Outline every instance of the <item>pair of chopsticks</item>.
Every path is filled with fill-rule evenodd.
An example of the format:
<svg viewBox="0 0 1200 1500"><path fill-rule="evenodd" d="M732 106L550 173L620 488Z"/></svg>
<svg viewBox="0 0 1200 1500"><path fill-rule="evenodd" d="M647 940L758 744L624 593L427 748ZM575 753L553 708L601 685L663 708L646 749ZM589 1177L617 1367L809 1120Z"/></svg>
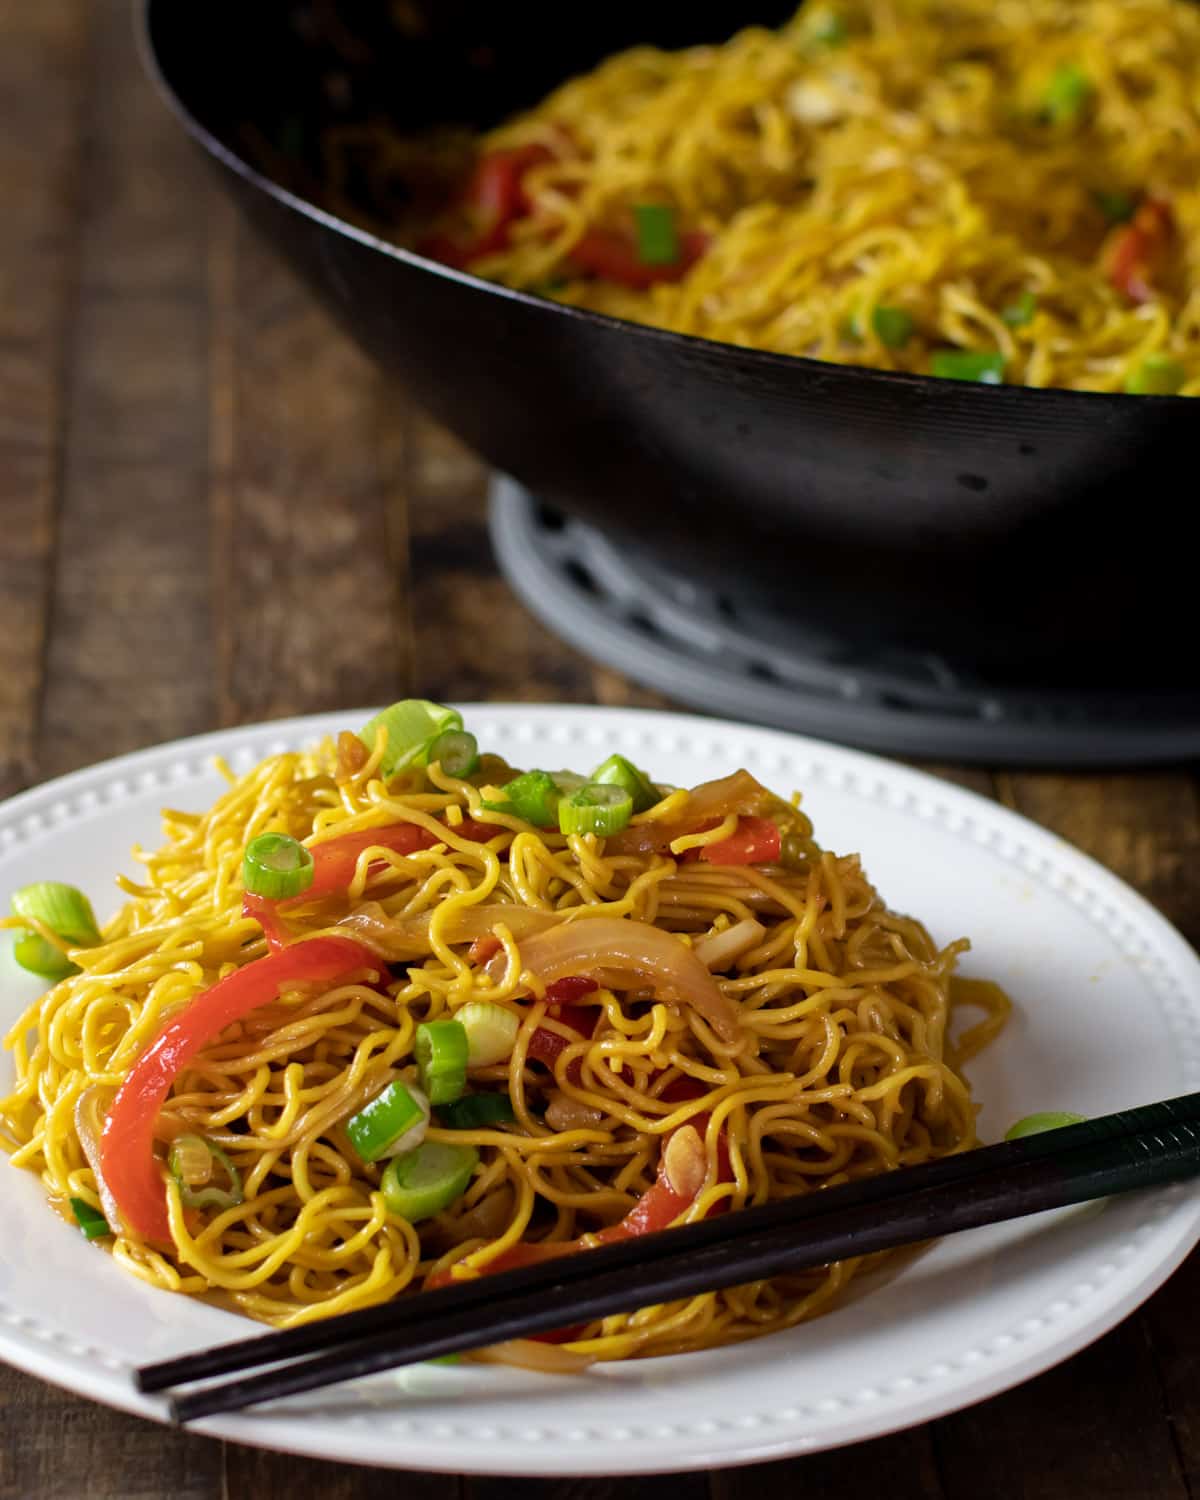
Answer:
<svg viewBox="0 0 1200 1500"><path fill-rule="evenodd" d="M234 1378L170 1397L171 1415L182 1423L418 1362L837 1261L896 1248L1008 1219L1200 1175L1200 1097L1197 1093L788 1199L507 1272L463 1281L438 1290L289 1330L271 1333L143 1367L135 1375L140 1391L155 1392L233 1374Z"/></svg>

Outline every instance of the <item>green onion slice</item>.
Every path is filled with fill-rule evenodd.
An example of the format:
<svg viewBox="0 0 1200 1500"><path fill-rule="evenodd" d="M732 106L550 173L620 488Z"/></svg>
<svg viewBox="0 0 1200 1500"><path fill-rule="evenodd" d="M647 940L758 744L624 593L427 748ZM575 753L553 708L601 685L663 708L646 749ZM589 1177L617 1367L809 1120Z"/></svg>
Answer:
<svg viewBox="0 0 1200 1500"><path fill-rule="evenodd" d="M781 839L781 850L779 862L783 867L793 870L807 869L810 862L809 847L803 837L797 834L784 834Z"/></svg>
<svg viewBox="0 0 1200 1500"><path fill-rule="evenodd" d="M302 894L312 883L314 876L314 859L310 850L290 835L277 832L268 832L256 836L246 847L243 859L243 882L245 890L253 895L273 900L293 898Z"/></svg>
<svg viewBox="0 0 1200 1500"><path fill-rule="evenodd" d="M415 1149L423 1140L429 1123L430 1105L424 1094L396 1079L348 1120L346 1130L355 1151L363 1162L373 1162L385 1156L405 1153Z"/></svg>
<svg viewBox="0 0 1200 1500"><path fill-rule="evenodd" d="M469 732L462 730L447 730L436 737L428 746L427 759L429 764L438 763L446 774L453 777L466 777L479 767L479 752L476 737Z"/></svg>
<svg viewBox="0 0 1200 1500"><path fill-rule="evenodd" d="M589 780L594 783L615 785L628 793L632 799L634 813L642 812L655 805L660 799L656 789L646 776L624 756L614 753L595 769Z"/></svg>
<svg viewBox="0 0 1200 1500"><path fill-rule="evenodd" d="M1056 126L1069 126L1078 123L1093 94L1093 86L1087 74L1075 64L1062 64L1052 75L1042 96L1042 109L1044 116L1049 123Z"/></svg>
<svg viewBox="0 0 1200 1500"><path fill-rule="evenodd" d="M931 364L931 374L940 378L996 385L1002 384L1006 361L1005 357L1000 351L943 350L934 353Z"/></svg>
<svg viewBox="0 0 1200 1500"><path fill-rule="evenodd" d="M1120 190L1095 189L1093 193L1094 199L1107 220L1113 224L1125 223L1132 218L1137 208L1138 200L1133 194Z"/></svg>
<svg viewBox="0 0 1200 1500"><path fill-rule="evenodd" d="M1014 1123L1005 1134L1005 1141L1013 1141L1030 1135L1085 1122L1086 1116L1069 1112L1052 1112L1033 1113Z"/></svg>
<svg viewBox="0 0 1200 1500"><path fill-rule="evenodd" d="M89 899L74 886L58 881L43 881L20 888L11 898L11 909L14 916L35 919L46 925L60 938L74 947L91 947L102 941ZM15 959L23 967L41 977L56 981L80 971L60 950L37 933L31 933L15 942L13 950Z"/></svg>
<svg viewBox="0 0 1200 1500"><path fill-rule="evenodd" d="M467 1066L473 1068L490 1066L508 1059L512 1052L520 1024L518 1016L502 1005L490 1002L472 1001L461 1007L456 1013L456 1020L466 1033L468 1049Z"/></svg>
<svg viewBox="0 0 1200 1500"><path fill-rule="evenodd" d="M388 778L411 766L427 764L429 747L439 736L449 730L461 730L464 724L458 711L428 700L407 699L393 704L371 719L359 732L359 736L369 751L374 751L379 729L387 730L387 745L379 767L383 777Z"/></svg>
<svg viewBox="0 0 1200 1500"><path fill-rule="evenodd" d="M179 1186L183 1205L193 1208L213 1207L222 1210L241 1204L244 1200L240 1174L224 1150L215 1143L201 1136L188 1134L175 1137L168 1154L168 1167ZM214 1166L220 1166L229 1186L222 1188L211 1183Z"/></svg>
<svg viewBox="0 0 1200 1500"><path fill-rule="evenodd" d="M70 1197L69 1203L77 1223L85 1238L90 1241L112 1235L113 1231L103 1213L91 1206L85 1199L78 1197Z"/></svg>
<svg viewBox="0 0 1200 1500"><path fill-rule="evenodd" d="M879 341L888 348L897 349L903 348L914 332L915 324L911 315L902 308L891 306L881 305L875 307L872 314L872 327Z"/></svg>
<svg viewBox="0 0 1200 1500"><path fill-rule="evenodd" d="M1187 380L1187 373L1182 364L1165 354L1152 354L1145 357L1128 375L1125 382L1125 393L1137 395L1173 395L1178 393Z"/></svg>
<svg viewBox="0 0 1200 1500"><path fill-rule="evenodd" d="M426 1141L414 1152L392 1158L383 1175L381 1189L389 1212L410 1222L418 1222L440 1212L460 1197L468 1186L479 1159L477 1149L468 1146Z"/></svg>
<svg viewBox="0 0 1200 1500"><path fill-rule="evenodd" d="M446 1128L460 1130L487 1128L493 1125L512 1122L516 1117L508 1093L493 1092L467 1095L439 1110L440 1119Z"/></svg>
<svg viewBox="0 0 1200 1500"><path fill-rule="evenodd" d="M1033 291L1026 289L1017 296L1013 303L1003 309L1001 316L1003 321L1010 327L1016 328L1028 325L1036 314L1038 307L1038 297Z"/></svg>
<svg viewBox="0 0 1200 1500"><path fill-rule="evenodd" d="M655 204L638 204L633 207L639 260L645 265L674 265L679 261L680 250L673 209L667 205Z"/></svg>
<svg viewBox="0 0 1200 1500"><path fill-rule="evenodd" d="M469 1054L468 1034L462 1023L456 1019L442 1019L420 1024L416 1032L414 1051L423 1087L432 1105L438 1107L454 1101L464 1092Z"/></svg>
<svg viewBox="0 0 1200 1500"><path fill-rule="evenodd" d="M518 776L504 787L506 798L505 802L482 802L488 810L509 813L537 827L547 827L555 822L557 807L561 792L554 778L546 771L534 770Z"/></svg>
<svg viewBox="0 0 1200 1500"><path fill-rule="evenodd" d="M558 806L558 819L560 831L566 835L591 833L603 836L618 832L627 825L633 813L633 798L624 787L610 783L590 782L561 799Z"/></svg>

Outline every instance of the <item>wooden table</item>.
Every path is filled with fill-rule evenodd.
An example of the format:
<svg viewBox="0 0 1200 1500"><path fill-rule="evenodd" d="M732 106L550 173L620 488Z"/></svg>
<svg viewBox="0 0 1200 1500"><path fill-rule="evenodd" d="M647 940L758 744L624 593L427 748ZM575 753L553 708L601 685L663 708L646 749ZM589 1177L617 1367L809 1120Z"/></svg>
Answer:
<svg viewBox="0 0 1200 1500"><path fill-rule="evenodd" d="M497 573L484 529L484 470L349 346L231 212L137 70L124 0L7 0L0 20L0 542L0 796L121 751L214 727L405 696L651 704L660 701L556 642L516 603ZM931 1425L843 1451L755 1469L657 1480L532 1482L392 1474L312 1462L217 1443L111 1412L0 1368L0 1498L42 1500L74 1493L125 1500L207 1500L470 1496L474 1500L628 1500L651 1495L722 1500L877 1493L891 1500L1187 1500L1200 1485L1200 1259L1193 1258L1144 1309L1085 1353L1022 1388ZM1095 775L980 773L945 768L945 774L1006 802L1090 852L1140 889L1193 939L1200 937L1200 807L1191 770Z"/></svg>

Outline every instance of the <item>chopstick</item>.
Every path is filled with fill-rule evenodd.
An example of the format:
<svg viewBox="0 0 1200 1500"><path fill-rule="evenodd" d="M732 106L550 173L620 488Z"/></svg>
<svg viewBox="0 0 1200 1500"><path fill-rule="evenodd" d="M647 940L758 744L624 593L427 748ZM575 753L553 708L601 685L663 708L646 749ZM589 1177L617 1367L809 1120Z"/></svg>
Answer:
<svg viewBox="0 0 1200 1500"><path fill-rule="evenodd" d="M1200 1174L1200 1094L1192 1094L1070 1126L534 1265L452 1284L442 1289L281 1332L270 1333L144 1367L135 1374L139 1390L151 1392L269 1364L277 1367L171 1397L171 1414L181 1423L405 1365L752 1281L920 1242L975 1227Z"/></svg>

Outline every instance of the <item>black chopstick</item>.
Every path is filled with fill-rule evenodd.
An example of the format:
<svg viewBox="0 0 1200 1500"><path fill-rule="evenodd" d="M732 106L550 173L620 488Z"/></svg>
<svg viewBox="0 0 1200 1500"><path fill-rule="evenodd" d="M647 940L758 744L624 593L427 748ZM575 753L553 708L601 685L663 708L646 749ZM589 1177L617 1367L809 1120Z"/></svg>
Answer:
<svg viewBox="0 0 1200 1500"><path fill-rule="evenodd" d="M753 1280L897 1247L997 1221L1187 1177L1200 1172L1200 1094L1195 1094L917 1166L530 1267L486 1277L293 1330L258 1337L143 1368L138 1374L139 1388L149 1391L311 1354L316 1357L175 1397L172 1412L182 1422L386 1369Z"/></svg>

